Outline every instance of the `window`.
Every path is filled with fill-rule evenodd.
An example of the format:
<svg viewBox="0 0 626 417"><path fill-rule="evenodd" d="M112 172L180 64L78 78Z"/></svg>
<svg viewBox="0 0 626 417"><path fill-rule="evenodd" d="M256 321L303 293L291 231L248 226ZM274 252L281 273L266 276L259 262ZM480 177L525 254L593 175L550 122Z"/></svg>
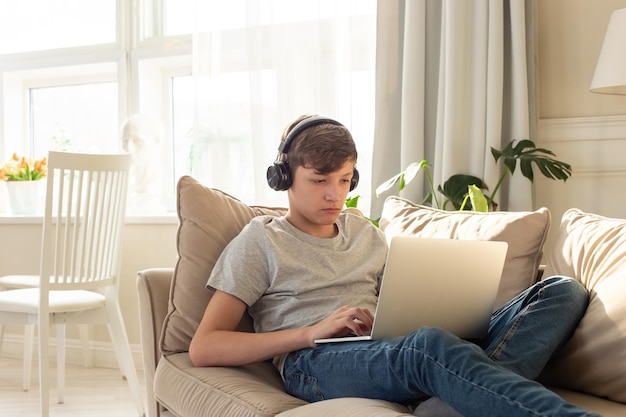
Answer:
<svg viewBox="0 0 626 417"><path fill-rule="evenodd" d="M304 112L334 115L351 129L359 150L360 190L368 190L373 131L374 91L375 0L301 0L246 1L142 0L136 10L131 2L107 0L54 2L54 7L43 0L29 0L29 4L0 0L0 36L16 40L0 45L2 63L0 91L0 161L16 152L38 157L52 149L98 152L117 152L123 150L123 130L131 115L148 115L162 133L154 163L159 182L158 192L161 205L173 212L175 183L181 175L191 174L209 186L219 188L251 204L286 205L285 193L276 193L265 184L265 169L275 160L279 137L285 124Z"/></svg>
<svg viewBox="0 0 626 417"><path fill-rule="evenodd" d="M0 39L4 39L0 44L0 54L7 54L48 50L54 49L116 42L116 16L115 1L107 0L66 0L60 1L38 0L0 0Z"/></svg>
<svg viewBox="0 0 626 417"><path fill-rule="evenodd" d="M50 87L29 88L30 117L33 155L45 155L49 149L55 150L98 153L115 153L119 147L114 139L118 136L117 127L117 82L104 82Z"/></svg>
<svg viewBox="0 0 626 417"><path fill-rule="evenodd" d="M117 152L119 148L117 137L119 136L118 129L119 98L116 66L112 64L92 64L88 65L70 65L32 70L28 69L3 72L2 107L3 129L0 133L0 147L3 151L3 159L15 152L39 158L43 156L50 150L61 150L91 152Z"/></svg>
<svg viewBox="0 0 626 417"><path fill-rule="evenodd" d="M207 77L201 80L212 93L201 110L212 117L202 118L197 124L194 117L195 93L197 87L192 76L172 78L173 101L173 133L174 177L178 178L183 175L190 174L208 184L219 184L230 187L229 191L242 200L253 201L255 196L254 189L252 166L241 161L251 161L253 147L250 125L241 121L251 119L249 108L249 84L250 72L234 72L217 76ZM275 81L271 72L267 71L257 75L262 78L262 83L271 91L275 90Z"/></svg>

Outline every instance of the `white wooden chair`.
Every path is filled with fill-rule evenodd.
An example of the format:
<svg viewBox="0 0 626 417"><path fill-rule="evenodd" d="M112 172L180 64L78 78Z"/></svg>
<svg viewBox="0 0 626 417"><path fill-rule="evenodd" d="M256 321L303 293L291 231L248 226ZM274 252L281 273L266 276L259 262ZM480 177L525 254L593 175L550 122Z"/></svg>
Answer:
<svg viewBox="0 0 626 417"><path fill-rule="evenodd" d="M30 390L30 385L32 369L32 360L34 337L35 325L26 324L24 331L24 337L22 383L22 388L25 392ZM0 290L28 288L37 288L39 285L39 275L7 275L5 276L0 276ZM93 365L93 357L91 351L89 339L89 325L79 325L79 331L83 352L83 363L86 368L91 368ZM0 323L0 353L1 351L4 336L3 327ZM57 326L65 326L61 324Z"/></svg>
<svg viewBox="0 0 626 417"><path fill-rule="evenodd" d="M49 152L46 200L43 226L41 266L38 287L0 291L0 324L37 325L39 338L39 372L41 416L48 417L50 404L49 359L50 325L57 325L57 377L58 403L64 402L65 356L65 324L107 324L121 371L126 378L135 401L138 415L143 416L143 401L118 300L121 248L124 223L130 155L104 155Z"/></svg>

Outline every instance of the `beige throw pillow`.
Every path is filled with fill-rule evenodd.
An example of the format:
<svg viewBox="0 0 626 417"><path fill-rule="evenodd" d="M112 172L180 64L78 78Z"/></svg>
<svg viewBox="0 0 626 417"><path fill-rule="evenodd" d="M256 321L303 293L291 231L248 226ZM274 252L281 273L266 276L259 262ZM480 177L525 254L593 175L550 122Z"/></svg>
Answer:
<svg viewBox="0 0 626 417"><path fill-rule="evenodd" d="M548 208L542 208L532 212L496 212L482 213L466 211L443 211L420 205L393 195L385 200L379 225L388 238L395 235L411 235L424 237L472 240L491 240L508 242L508 250L498 294L494 308L503 304L536 282L537 271L541 260L542 250L550 225L551 218Z"/></svg>
<svg viewBox="0 0 626 417"><path fill-rule="evenodd" d="M549 255L545 275L563 275L575 277L590 291L590 303L587 311L574 334L563 349L559 351L547 367L541 379L546 383L607 398L626 404L626 220L609 218L584 212L578 209L570 209L564 213L554 247Z"/></svg>
<svg viewBox="0 0 626 417"><path fill-rule="evenodd" d="M165 353L172 353L186 351L212 294L205 286L214 265L224 248L242 229L253 217L266 214L280 216L287 211L283 208L272 208L257 206L249 206L223 192L204 186L191 177L183 176L179 181L177 187L177 206L179 221L177 239L178 259L175 269L170 295L169 311L164 323L161 342L161 350Z"/></svg>

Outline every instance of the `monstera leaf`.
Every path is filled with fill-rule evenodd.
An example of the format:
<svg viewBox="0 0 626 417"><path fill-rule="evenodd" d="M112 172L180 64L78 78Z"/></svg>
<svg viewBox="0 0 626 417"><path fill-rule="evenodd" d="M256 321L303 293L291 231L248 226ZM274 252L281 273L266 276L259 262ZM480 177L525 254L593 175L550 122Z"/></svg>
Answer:
<svg viewBox="0 0 626 417"><path fill-rule="evenodd" d="M502 157L504 165L512 175L516 169L517 162L519 159L521 174L533 183L534 177L532 165L534 164L544 176L550 179L566 181L571 175L572 171L571 165L551 157L556 155L550 150L536 147L533 141L526 139L518 142L512 141L502 150L498 150L492 147L491 152L496 162Z"/></svg>
<svg viewBox="0 0 626 417"><path fill-rule="evenodd" d="M551 151L544 148L537 148L534 142L527 139L518 141L512 140L503 150L499 150L492 147L491 152L496 163L502 158L504 167L503 172L491 196L491 202L508 174L513 175L519 162L522 175L528 179L532 183L534 179L533 165L537 167L544 176L550 179L566 181L572 175L572 168L570 164L555 159L553 156L557 156Z"/></svg>

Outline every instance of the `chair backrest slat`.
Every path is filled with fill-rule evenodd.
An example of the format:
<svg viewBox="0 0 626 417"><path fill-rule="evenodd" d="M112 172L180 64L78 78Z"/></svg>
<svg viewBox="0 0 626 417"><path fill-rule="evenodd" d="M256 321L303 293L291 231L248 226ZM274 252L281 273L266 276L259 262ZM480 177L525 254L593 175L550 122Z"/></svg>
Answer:
<svg viewBox="0 0 626 417"><path fill-rule="evenodd" d="M80 154L58 152L50 152L48 160L48 181L44 222L44 234L42 253L41 284L47 281L50 289L99 288L114 283L119 274L121 245L121 234L124 224L130 155L125 154L117 155Z"/></svg>

